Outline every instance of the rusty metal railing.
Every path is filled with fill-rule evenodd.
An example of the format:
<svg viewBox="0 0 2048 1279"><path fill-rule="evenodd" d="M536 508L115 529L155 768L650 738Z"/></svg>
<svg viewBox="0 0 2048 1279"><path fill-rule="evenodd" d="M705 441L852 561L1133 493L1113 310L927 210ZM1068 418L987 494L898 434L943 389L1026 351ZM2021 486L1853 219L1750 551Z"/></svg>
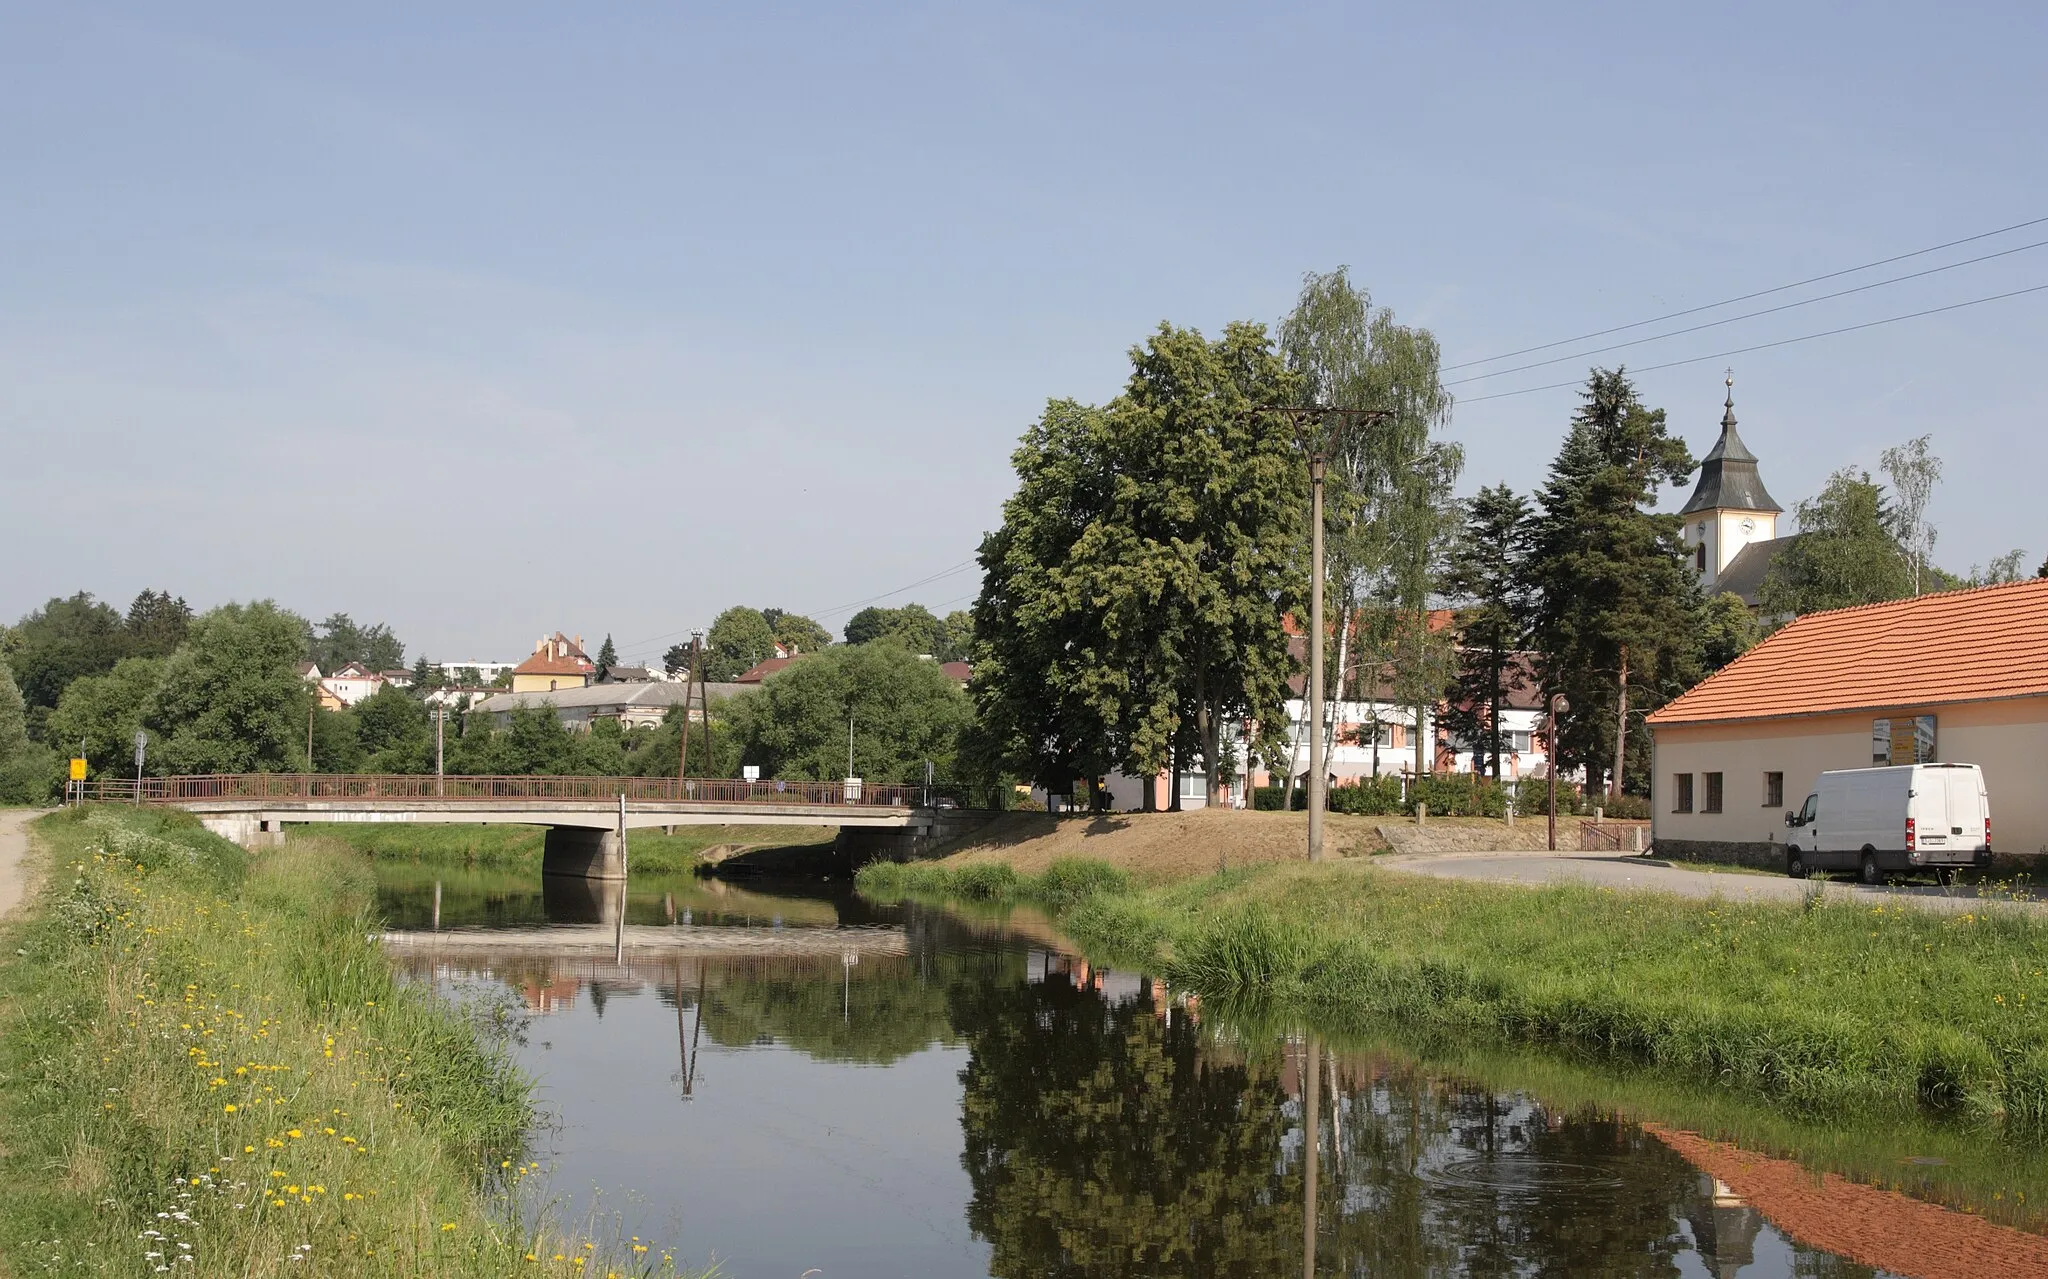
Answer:
<svg viewBox="0 0 2048 1279"><path fill-rule="evenodd" d="M570 801L614 801L623 794L628 802L813 805L908 808L921 804L925 788L915 785L738 779L578 776L464 776L253 773L95 780L79 784L87 801L176 805L213 800L443 800L456 803L543 803Z"/></svg>
<svg viewBox="0 0 2048 1279"><path fill-rule="evenodd" d="M1628 852L1640 852L1649 844L1649 824L1644 822L1623 821L1599 823L1588 821L1581 825L1581 851Z"/></svg>

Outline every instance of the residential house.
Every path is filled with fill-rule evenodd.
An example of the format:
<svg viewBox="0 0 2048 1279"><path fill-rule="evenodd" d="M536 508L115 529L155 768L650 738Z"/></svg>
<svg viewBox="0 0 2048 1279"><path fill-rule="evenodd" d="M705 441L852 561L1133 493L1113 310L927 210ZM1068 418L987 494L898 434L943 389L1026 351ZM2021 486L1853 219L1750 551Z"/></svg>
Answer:
<svg viewBox="0 0 2048 1279"><path fill-rule="evenodd" d="M375 694L385 683L384 675L356 662L350 662L318 681L319 687L341 706L352 706Z"/></svg>
<svg viewBox="0 0 2048 1279"><path fill-rule="evenodd" d="M594 681L597 665L583 652L581 636L572 641L560 632L539 639L532 655L512 669L512 692L553 692L585 687Z"/></svg>
<svg viewBox="0 0 2048 1279"><path fill-rule="evenodd" d="M1779 867L1786 811L1799 809L1822 771L1936 761L1980 764L1994 820L1994 849L2019 854L2048 854L2048 789L2040 783L2048 758L2048 578L1802 615L1748 653L1647 717L1653 736L1653 836L1657 846L1685 855Z"/></svg>

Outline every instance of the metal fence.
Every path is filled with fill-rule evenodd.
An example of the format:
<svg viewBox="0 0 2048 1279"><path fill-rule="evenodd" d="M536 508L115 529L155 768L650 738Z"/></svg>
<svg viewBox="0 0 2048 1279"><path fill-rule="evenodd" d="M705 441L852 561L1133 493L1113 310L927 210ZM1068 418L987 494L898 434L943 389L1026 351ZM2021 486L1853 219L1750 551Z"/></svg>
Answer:
<svg viewBox="0 0 2048 1279"><path fill-rule="evenodd" d="M1648 841L1648 824L1640 822L1607 822L1599 823L1588 821L1581 825L1581 851L1628 852L1642 852Z"/></svg>
<svg viewBox="0 0 2048 1279"><path fill-rule="evenodd" d="M926 801L925 787L915 785L769 780L579 776L468 776L257 773L97 780L78 784L86 800L125 803L170 804L212 800L438 800L475 803L541 803L571 801L614 801L622 794L628 802L895 807L917 807Z"/></svg>

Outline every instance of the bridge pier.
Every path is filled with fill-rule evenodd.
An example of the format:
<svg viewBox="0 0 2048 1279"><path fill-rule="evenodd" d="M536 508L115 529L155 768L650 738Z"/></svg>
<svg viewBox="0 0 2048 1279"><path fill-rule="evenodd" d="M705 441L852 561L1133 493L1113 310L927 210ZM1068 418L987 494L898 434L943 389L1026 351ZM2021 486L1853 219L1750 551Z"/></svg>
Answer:
<svg viewBox="0 0 2048 1279"><path fill-rule="evenodd" d="M590 827L550 826L545 832L542 870L543 876L558 876L597 880L623 880L626 876L625 852L617 831Z"/></svg>

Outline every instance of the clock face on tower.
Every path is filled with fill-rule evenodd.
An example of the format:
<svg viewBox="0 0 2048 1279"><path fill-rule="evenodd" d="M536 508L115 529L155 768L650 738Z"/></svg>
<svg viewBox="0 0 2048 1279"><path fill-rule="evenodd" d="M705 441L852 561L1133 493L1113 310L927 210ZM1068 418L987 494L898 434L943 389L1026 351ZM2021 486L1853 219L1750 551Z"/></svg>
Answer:
<svg viewBox="0 0 2048 1279"><path fill-rule="evenodd" d="M1745 534L1755 531L1756 523L1753 518L1745 517L1740 523L1740 527Z"/></svg>

